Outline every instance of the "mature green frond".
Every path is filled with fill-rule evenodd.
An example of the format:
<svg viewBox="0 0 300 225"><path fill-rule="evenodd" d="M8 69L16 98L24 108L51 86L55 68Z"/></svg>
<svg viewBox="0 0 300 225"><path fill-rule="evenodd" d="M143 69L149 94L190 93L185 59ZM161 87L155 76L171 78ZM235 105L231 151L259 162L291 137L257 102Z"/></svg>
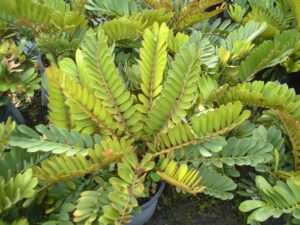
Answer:
<svg viewBox="0 0 300 225"><path fill-rule="evenodd" d="M177 54L184 45L188 42L189 38L189 36L183 33L179 32L175 35L174 35L173 31L169 31L169 36L167 40L168 46L168 47L173 53Z"/></svg>
<svg viewBox="0 0 300 225"><path fill-rule="evenodd" d="M40 24L40 26L44 28L42 29L47 29L50 24L51 17L51 13L52 11L50 7L45 6L41 4L37 4L31 0L14 0L10 1L2 1L0 4L0 9L12 16L17 18L18 19L20 24L26 24L32 26L36 23Z"/></svg>
<svg viewBox="0 0 300 225"><path fill-rule="evenodd" d="M228 13L232 19L238 23L242 23L243 18L247 11L247 8L241 6L241 5L234 3L229 5Z"/></svg>
<svg viewBox="0 0 300 225"><path fill-rule="evenodd" d="M232 51L235 49L238 42L245 42L245 43L249 42L251 43L255 39L265 30L267 26L266 23L260 24L253 21L250 21L243 26L242 26L230 32L226 39L222 40L221 45L227 49L225 50Z"/></svg>
<svg viewBox="0 0 300 225"><path fill-rule="evenodd" d="M100 168L108 165L113 162L120 160L123 156L133 151L131 145L133 141L125 139L116 140L108 139L96 145L95 144L94 149L90 149L86 157L79 153L75 155L71 156L61 155L56 155L48 159L43 161L40 165L33 168L35 176L39 178L39 182L44 185L49 185L54 184L61 181L70 180L74 178L83 176L87 174L91 174Z"/></svg>
<svg viewBox="0 0 300 225"><path fill-rule="evenodd" d="M10 149L10 151L6 152L1 156L0 161L0 177L2 177L7 180L11 177L16 176L17 174L22 172L36 165L42 160L43 160L43 156L38 154L34 154L23 151L19 149Z"/></svg>
<svg viewBox="0 0 300 225"><path fill-rule="evenodd" d="M295 91L289 90L287 85L281 85L274 82L267 82L266 84L262 81L253 81L252 83L248 82L242 83L230 88L220 100L220 103L223 104L237 100L241 101L245 104L271 108L276 108L276 106L282 106L287 103L293 101L295 96Z"/></svg>
<svg viewBox="0 0 300 225"><path fill-rule="evenodd" d="M92 224L100 215L100 213L103 213L101 209L103 205L105 205L109 203L108 194L102 186L98 190L94 191L85 191L80 194L80 196L77 201L76 208L76 209L73 214L74 218L73 221L76 223L80 222L85 221L85 225Z"/></svg>
<svg viewBox="0 0 300 225"><path fill-rule="evenodd" d="M25 218L21 219L15 220L13 222L9 221L9 222L1 220L0 219L0 224L3 225L30 225L27 219Z"/></svg>
<svg viewBox="0 0 300 225"><path fill-rule="evenodd" d="M186 114L186 110L191 107L195 97L196 85L200 71L200 66L199 53L193 44L192 45L181 48L180 53L176 56L175 60L172 64L172 67L169 73L167 80L159 98L158 98L153 107L148 113L148 117L145 121L147 125L145 131L149 134L153 134L157 132L164 131L175 126Z"/></svg>
<svg viewBox="0 0 300 225"><path fill-rule="evenodd" d="M136 39L142 36L142 34L146 26L146 24L141 21L137 20L131 20L126 17L121 17L113 20L104 22L100 27L103 29L108 38L109 42L115 42L126 39Z"/></svg>
<svg viewBox="0 0 300 225"><path fill-rule="evenodd" d="M164 159L158 171L157 172L158 175L162 177L162 179L171 184L175 186L181 190L195 195L196 194L203 191L206 187L200 184L201 177L198 170L193 169L189 169L187 164L182 164L178 166L177 162L169 158L165 158L167 159Z"/></svg>
<svg viewBox="0 0 300 225"><path fill-rule="evenodd" d="M259 126L258 128L253 131L253 138L262 139L263 139L268 143L272 144L274 149L276 149L280 152L283 153L285 148L284 142L285 140L283 136L282 135L281 131L272 126L267 129L263 126Z"/></svg>
<svg viewBox="0 0 300 225"><path fill-rule="evenodd" d="M227 140L227 143L220 152L215 153L210 157L202 157L194 160L200 162L207 166L209 165L213 165L220 168L224 167L224 165L232 166L237 165L242 166L244 165L256 167L259 164L269 162L273 158L272 155L273 146L265 141L260 139L250 138L239 139L232 137Z"/></svg>
<svg viewBox="0 0 300 225"><path fill-rule="evenodd" d="M45 5L57 10L63 13L67 11L67 12L70 11L70 6L63 1L65 0L43 0L43 5Z"/></svg>
<svg viewBox="0 0 300 225"><path fill-rule="evenodd" d="M141 87L142 93L138 97L142 104L137 107L140 112L147 115L148 112L153 108L154 102L160 94L162 89L162 83L165 69L167 61L167 42L168 34L169 30L165 23L159 25L158 23L154 23L151 29L149 28L145 30L143 37L142 47L140 53Z"/></svg>
<svg viewBox="0 0 300 225"><path fill-rule="evenodd" d="M265 83L262 81L256 81L249 83L245 83L239 84L229 89L220 100L219 102L224 104L225 103L234 101L238 100L242 102L247 105L257 106L267 108L279 109L283 109L287 110L290 114L298 120L300 120L300 107L299 96L295 94L294 89L289 89L287 85L285 84L282 85L274 82L269 82Z"/></svg>
<svg viewBox="0 0 300 225"><path fill-rule="evenodd" d="M1 34L1 38L5 37L5 31L8 27L9 21L15 21L15 18L7 13L5 11L1 10L0 15L0 28L3 29L3 33Z"/></svg>
<svg viewBox="0 0 300 225"><path fill-rule="evenodd" d="M85 18L85 15L78 12L71 11L69 12L65 12L63 15L62 13L58 11L55 11L51 13L51 24L54 30L63 31L61 32L66 32L72 35L79 29L84 29L84 31L87 27L88 20Z"/></svg>
<svg viewBox="0 0 300 225"><path fill-rule="evenodd" d="M191 12L187 12L182 15L178 20L176 25L176 29L179 31L181 31L190 26L203 20L209 19L210 18L222 12L226 9L226 4L222 4L221 6L213 10L208 12L204 12L203 9L199 8L201 9L192 10ZM206 5L207 3L209 4L216 5L211 3L218 2L223 2L223 0L216 0L214 1L206 1Z"/></svg>
<svg viewBox="0 0 300 225"><path fill-rule="evenodd" d="M79 81L80 73L78 68L76 64L73 60L74 59L68 58L64 58L58 62L59 68L63 73L64 74L71 77L72 78L77 81Z"/></svg>
<svg viewBox="0 0 300 225"><path fill-rule="evenodd" d="M187 17L191 14L199 12L203 12L212 7L213 6L223 3L224 3L224 0L204 0L200 1L194 0L187 4L186 6L182 12L180 14L179 20L183 19Z"/></svg>
<svg viewBox="0 0 300 225"><path fill-rule="evenodd" d="M75 74L66 76L62 73L58 73L53 76L53 80L56 80L56 82L61 88L66 98L66 105L67 105L70 117L70 128L74 128L78 131L85 133L91 134L97 131L102 134L111 134L113 131L112 127L113 123L111 121L113 120L112 116L107 116L107 118L103 119L103 114L105 117L108 113L105 107L100 107L101 103L97 101L96 97L87 90L77 83L78 79ZM94 110L95 105L99 110Z"/></svg>
<svg viewBox="0 0 300 225"><path fill-rule="evenodd" d="M244 138L251 137L253 134L254 128L255 130L256 126L253 122L251 122L248 120L245 121L239 126L233 130L232 136L234 136L238 138Z"/></svg>
<svg viewBox="0 0 300 225"><path fill-rule="evenodd" d="M46 4L40 4L35 1L31 0L10 0L12 1L0 2L0 9L7 13L9 15L14 17L19 25L23 25L30 27L33 31L34 35L38 36L41 31L44 32L49 33L58 31L67 32L72 35L79 29L81 28L85 29L87 25L87 21L84 15L77 12L67 11L62 12L50 7Z"/></svg>
<svg viewBox="0 0 300 225"><path fill-rule="evenodd" d="M49 121L56 126L60 128L63 128L68 129L70 126L69 118L68 107L66 104L66 98L63 93L63 91L59 84L59 83L56 78L59 77L57 76L62 77L63 75L61 71L60 71L57 67L53 66L51 67L46 69L47 82L48 84L47 88L49 99L48 105L49 111Z"/></svg>
<svg viewBox="0 0 300 225"><path fill-rule="evenodd" d="M295 44L299 41L300 33L295 30L289 30L275 36L274 41L265 41L260 45L255 48L251 53L241 64L238 68L238 74L239 78L243 81L251 80L256 73L261 70L281 63L291 54Z"/></svg>
<svg viewBox="0 0 300 225"><path fill-rule="evenodd" d="M142 24L146 24L146 27L152 26L154 22L156 22L160 24L163 23L168 23L171 19L173 15L174 14L170 12L166 12L165 9L161 8L160 9L152 10L148 10L134 14L130 16L128 16L129 19L133 21L141 21Z"/></svg>
<svg viewBox="0 0 300 225"><path fill-rule="evenodd" d="M289 73L294 73L300 71L300 42L298 42L295 46L293 52L293 53L287 58L288 59L281 64L287 69L285 70Z"/></svg>
<svg viewBox="0 0 300 225"><path fill-rule="evenodd" d="M281 111L280 112L280 117L284 125L292 145L292 148L294 160L294 170L297 171L299 170L300 156L300 126L299 121L292 116L287 112L283 110Z"/></svg>
<svg viewBox="0 0 300 225"><path fill-rule="evenodd" d="M199 78L198 87L200 95L199 98L199 103L202 105L207 105L215 101L216 101L223 96L223 94L227 91L228 87L228 85L226 84L220 87L219 86L216 80L208 76L202 76Z"/></svg>
<svg viewBox="0 0 300 225"><path fill-rule="evenodd" d="M75 54L75 61L71 58L64 58L58 61L59 68L63 73L64 74L77 81L80 82L81 85L89 89L90 90L88 85L86 81L87 77L87 74L84 62L83 61L82 51L79 49L78 48Z"/></svg>
<svg viewBox="0 0 300 225"><path fill-rule="evenodd" d="M194 43L196 44L196 48L200 50L201 52L201 64L206 66L208 68L215 68L217 65L219 60L216 51L216 47L210 43L209 39L206 37L200 32L194 32L190 37L189 39L189 43L187 44Z"/></svg>
<svg viewBox="0 0 300 225"><path fill-rule="evenodd" d="M70 2L71 8L74 11L85 12L85 7L88 2L88 0L73 0Z"/></svg>
<svg viewBox="0 0 300 225"><path fill-rule="evenodd" d="M0 213L12 207L21 200L31 198L35 193L35 188L38 182L37 178L33 177L33 174L31 169L29 169L23 173L18 174L16 177L13 177L6 181L5 181L3 177L0 177Z"/></svg>
<svg viewBox="0 0 300 225"><path fill-rule="evenodd" d="M228 177L217 172L215 169L202 166L199 171L202 176L201 183L207 187L204 190L204 194L205 194L224 200L233 199L234 195L229 191L233 191L237 186L233 181L233 180Z"/></svg>
<svg viewBox="0 0 300 225"><path fill-rule="evenodd" d="M118 121L120 130L124 130L129 133L140 129L138 118L135 116L136 112L131 95L126 89L121 77L118 73L114 64L112 55L107 43L107 38L102 29L99 29L96 34L92 31L88 31L82 45L82 51L84 63L86 66L88 77L88 81L89 85L96 97L102 101L103 106L105 106L110 114L114 115L114 119Z"/></svg>
<svg viewBox="0 0 300 225"><path fill-rule="evenodd" d="M179 146L183 145L188 142L194 141L196 137L192 131L192 130L188 123L178 123L175 127L170 129L165 133L161 133L156 135L154 142L147 143L148 147L153 151L157 152L160 150L170 148L173 146Z"/></svg>
<svg viewBox="0 0 300 225"><path fill-rule="evenodd" d="M64 156L56 155L51 157L46 160L42 161L40 165L33 168L34 174L39 180L39 184L40 183L45 186L57 183L62 181L69 180L74 179L72 178L83 176L87 174L91 174L103 166L99 163L96 163L91 160L86 159L80 152L75 155L71 156Z"/></svg>
<svg viewBox="0 0 300 225"><path fill-rule="evenodd" d="M257 176L256 180L256 184L260 194L262 200L247 200L241 203L239 208L242 212L246 212L253 211L251 215L247 218L247 223L250 224L253 220L261 222L265 221L271 217L278 218L285 213L291 214L296 219L300 219L299 213L300 211L300 190L298 185L293 179L289 179L285 182L281 181L277 181L275 186L271 185L261 176Z"/></svg>
<svg viewBox="0 0 300 225"><path fill-rule="evenodd" d="M298 1L296 0L289 0L290 5L291 5L296 19L298 26L298 31L300 28L300 5Z"/></svg>
<svg viewBox="0 0 300 225"><path fill-rule="evenodd" d="M201 113L199 116L193 116L192 121L193 130L199 137L203 137L213 135L218 135L223 134L231 130L249 118L250 114L250 111L246 110L242 112L242 108L243 106L241 102L237 102L233 103L233 105L231 102L226 105L222 105L218 108L211 111Z"/></svg>
<svg viewBox="0 0 300 225"><path fill-rule="evenodd" d="M18 219L20 220L16 220L11 224L14 225L30 225L27 219Z"/></svg>
<svg viewBox="0 0 300 225"><path fill-rule="evenodd" d="M35 39L37 47L43 51L44 52L50 55L53 59L58 61L63 58L66 57L71 57L75 54L76 50L79 46L81 40L78 36L78 38L74 38L70 40L63 35L51 35L43 33L42 33Z"/></svg>
<svg viewBox="0 0 300 225"><path fill-rule="evenodd" d="M222 21L221 18L218 18L212 22L209 20L208 20L201 22L201 27L199 28L201 32L204 36L208 38L212 45L219 46L221 41L231 32L238 27L238 23L234 23L230 20L226 20Z"/></svg>
<svg viewBox="0 0 300 225"><path fill-rule="evenodd" d="M211 157L214 153L214 155L219 152L222 151L223 147L227 144L226 139L220 136L215 136L217 137L212 137L207 140L203 141L199 141L199 144L194 143L194 145L190 145L182 149L178 149L175 153L176 158L187 162L191 162L195 167L199 167L200 163L199 158L207 157Z"/></svg>
<svg viewBox="0 0 300 225"><path fill-rule="evenodd" d="M137 10L137 6L135 1L131 0L121 0L123 1L115 0L85 0L87 5L83 6L92 13L99 17L103 17L107 16L112 17L120 17L129 15L136 12Z"/></svg>
<svg viewBox="0 0 300 225"><path fill-rule="evenodd" d="M10 139L13 131L15 128L16 123L12 121L10 117L6 122L7 123L0 123L0 156L7 146Z"/></svg>
<svg viewBox="0 0 300 225"><path fill-rule="evenodd" d="M219 9L225 6L224 0L207 0L199 1L193 0L195 1L192 1L183 8L182 12L180 12L179 17L177 21L177 26L183 25L184 21L189 20L190 17L193 16L197 15L199 16L210 13L218 11L216 9ZM211 11L207 11L207 9L211 8L216 5L220 4L223 3L222 5ZM195 23L200 22L201 19L198 20L194 18L195 20L191 25ZM179 28L177 27L176 27L177 29Z"/></svg>
<svg viewBox="0 0 300 225"><path fill-rule="evenodd" d="M210 147L216 143L217 143L216 149L220 149L219 147L224 145L223 143L213 139L212 138L211 142L207 139L220 135L224 134L230 131L245 121L250 115L250 111L246 110L242 113L242 105L239 101L234 104L230 103L225 106L223 105L219 108L212 111L202 113L198 116L194 116L192 119L192 124L193 128L192 131L188 124L179 124L172 128L170 128L165 132L158 133L155 137L154 144L150 143L147 143L148 147L154 151L156 151L155 155L159 155L164 153L168 153L173 151L187 147L189 148L196 149L198 153L202 153L206 156L210 156L210 152L206 149ZM204 146L199 147L202 142Z"/></svg>
<svg viewBox="0 0 300 225"><path fill-rule="evenodd" d="M283 12L277 5L277 3L275 7L274 1L249 0L248 3L249 2L251 7L251 11L247 14L243 21L244 23L247 21L253 20L259 22L267 22L268 26L267 30L263 33L263 35L268 37L272 37L281 30L287 29L287 21L285 16Z"/></svg>
<svg viewBox="0 0 300 225"><path fill-rule="evenodd" d="M94 138L86 134L80 134L74 130L70 131L70 132L64 129L59 129L52 125L50 125L49 129L43 125L40 125L36 127L37 132L30 128L23 125L18 126L9 143L12 147L13 146L25 149L29 152L35 152L39 151L46 152L50 152L54 154L60 154L65 153L68 155L74 155L78 153L85 155L87 154L89 149L94 149L95 144L99 144L99 140L96 139L100 137L96 135Z"/></svg>
<svg viewBox="0 0 300 225"><path fill-rule="evenodd" d="M77 130L80 131L91 134L97 131L101 134L109 135L110 134L114 135L115 131L118 127L118 123L114 120L113 116L109 113L109 109L105 107L103 103L92 93L86 88L84 88L73 79L68 76L57 77L63 90L64 95L68 98L68 103L70 107L71 116L71 120Z"/></svg>
<svg viewBox="0 0 300 225"><path fill-rule="evenodd" d="M145 2L149 4L151 6L156 9L160 9L163 8L167 10L168 12L172 12L174 10L172 4L170 0L145 0Z"/></svg>
<svg viewBox="0 0 300 225"><path fill-rule="evenodd" d="M106 225L109 224L122 224L129 223L132 218L132 209L138 207L137 197L146 197L145 188L143 183L145 180L145 173L153 168L155 164L152 160L151 154L146 154L143 159L139 162L137 157L135 153L124 155L123 162L118 164L118 177L113 177L109 180L111 184L113 189L108 196L111 203L103 206L102 210L104 214L99 218L99 222Z"/></svg>

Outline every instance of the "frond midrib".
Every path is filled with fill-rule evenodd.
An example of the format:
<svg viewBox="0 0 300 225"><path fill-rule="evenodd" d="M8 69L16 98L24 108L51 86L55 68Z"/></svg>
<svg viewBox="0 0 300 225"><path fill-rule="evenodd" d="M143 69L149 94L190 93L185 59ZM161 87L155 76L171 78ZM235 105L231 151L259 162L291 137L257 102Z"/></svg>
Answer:
<svg viewBox="0 0 300 225"><path fill-rule="evenodd" d="M99 61L100 63L99 54L99 45L97 45L96 52L96 61L97 69L99 73L102 76L99 76L102 82L105 86L106 92L106 94L108 94L113 104L113 107L117 112L118 117L121 119L121 123L124 125L125 129L128 133L130 133L129 128L122 114L121 113L116 101L116 98L113 96L111 91L108 85L108 83L106 79L105 78L104 74L102 70ZM94 91L97 93L98 91L99 90Z"/></svg>
<svg viewBox="0 0 300 225"><path fill-rule="evenodd" d="M178 103L174 105L170 111L170 112L167 118L162 126L162 127L158 133L159 133L167 128L169 122L172 118L172 117L176 111L176 109L181 102L182 102L182 98L184 97L184 91L186 88L189 80L189 76L191 73L192 69L196 64L197 60L198 60L196 56L193 63L194 64L190 64L187 72L186 73L185 79L180 92L179 96L177 98L176 103Z"/></svg>

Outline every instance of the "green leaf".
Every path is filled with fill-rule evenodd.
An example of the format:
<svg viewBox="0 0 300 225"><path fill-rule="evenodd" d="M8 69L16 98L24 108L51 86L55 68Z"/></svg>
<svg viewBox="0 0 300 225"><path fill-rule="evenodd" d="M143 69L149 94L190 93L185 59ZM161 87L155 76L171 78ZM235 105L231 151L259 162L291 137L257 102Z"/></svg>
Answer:
<svg viewBox="0 0 300 225"><path fill-rule="evenodd" d="M241 102L230 103L231 102L226 105L222 105L218 108L211 111L201 113L199 116L192 117L192 121L193 129L196 134L201 137L214 133L221 134L225 133L237 126L247 119L250 115L250 111L246 110L242 112L242 108L243 106ZM212 126L212 130L208 128Z"/></svg>
<svg viewBox="0 0 300 225"><path fill-rule="evenodd" d="M121 77L118 72L114 64L113 57L107 43L107 37L102 29L98 29L96 34L92 30L88 31L83 42L82 46L83 61L87 68L87 73L88 77L87 82L92 92L94 92L95 96L100 99L102 103L107 109L109 113L113 115L115 120L119 122L119 126L120 130L125 130L130 133L141 128L141 126L135 116L136 111L133 105L133 100L131 94L126 89Z"/></svg>
<svg viewBox="0 0 300 225"><path fill-rule="evenodd" d="M291 214L295 210L299 210L300 192L299 187L293 181L293 179L289 179L285 182L281 181L277 181L275 185L271 185L261 176L257 176L256 181L256 185L259 191L260 197L261 195L261 200L248 200L241 203L240 208L241 211L246 212L254 210L248 218L247 223L250 224L253 220L262 221L266 221L269 217L279 218L283 214L287 213ZM295 211L295 215L297 215L297 211Z"/></svg>
<svg viewBox="0 0 300 225"><path fill-rule="evenodd" d="M139 98L142 103L142 108L141 112L147 114L152 108L155 100L159 95L162 89L162 84L164 72L166 66L167 60L167 41L169 30L165 23L159 26L158 23L154 23L152 29L149 28L144 31L142 46L140 53L141 61L140 59L141 81L141 89L143 93Z"/></svg>
<svg viewBox="0 0 300 225"><path fill-rule="evenodd" d="M244 212L248 212L261 207L266 206L266 203L264 201L254 200L248 200L244 201L244 202L240 204L239 209L240 211Z"/></svg>
<svg viewBox="0 0 300 225"><path fill-rule="evenodd" d="M215 169L206 167L202 165L199 171L202 176L201 183L206 186L204 193L211 196L224 200L232 199L235 196L230 192L236 189L237 185L233 182L233 180L228 177L217 172Z"/></svg>
<svg viewBox="0 0 300 225"><path fill-rule="evenodd" d="M265 68L271 67L281 63L291 54L293 49L295 45L299 39L299 32L295 30L287 30L275 36L274 41L265 41L254 50L251 53L241 64L238 69L239 78L243 81L247 81L252 79L256 73Z"/></svg>
<svg viewBox="0 0 300 225"><path fill-rule="evenodd" d="M149 135L159 132L165 132L168 128L172 128L180 122L180 118L184 117L186 114L186 110L190 108L195 97L196 87L200 71L200 66L199 53L192 44L191 46L187 47L183 47L180 52L176 57L174 62L172 63L172 67L168 74L169 74L167 80L159 98L158 98L153 107L148 113L148 117L145 121L148 126L144 129ZM157 115L160 115L158 120Z"/></svg>
<svg viewBox="0 0 300 225"><path fill-rule="evenodd" d="M12 208L16 204L22 200L27 199L28 199L34 196L36 191L35 189L38 183L38 179L37 178L33 176L33 172L31 168L25 171L25 172L17 174L15 177L11 177L10 179L6 181L1 176L0 179L0 211L1 213L6 210Z"/></svg>

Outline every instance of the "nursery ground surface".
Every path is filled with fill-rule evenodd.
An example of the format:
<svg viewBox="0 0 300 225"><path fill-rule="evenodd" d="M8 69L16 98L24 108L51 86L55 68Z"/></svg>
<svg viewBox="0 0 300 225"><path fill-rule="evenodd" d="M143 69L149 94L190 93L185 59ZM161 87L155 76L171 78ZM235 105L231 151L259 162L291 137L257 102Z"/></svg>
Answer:
<svg viewBox="0 0 300 225"><path fill-rule="evenodd" d="M25 102L23 99L23 102L18 108L22 114L25 120L27 126L32 127L33 127L40 124L47 124L47 108L46 106L42 106L41 97L41 93L39 90L32 99L28 102Z"/></svg>
<svg viewBox="0 0 300 225"><path fill-rule="evenodd" d="M227 201L223 201L214 199L201 194L198 196L193 197L187 196L176 197L172 196L172 193L169 189L164 192L163 196L159 200L158 206L154 215L151 219L146 225L246 225L246 218L248 216L242 213L238 210L239 203L242 199ZM262 225L281 225L284 223L277 221L268 221Z"/></svg>

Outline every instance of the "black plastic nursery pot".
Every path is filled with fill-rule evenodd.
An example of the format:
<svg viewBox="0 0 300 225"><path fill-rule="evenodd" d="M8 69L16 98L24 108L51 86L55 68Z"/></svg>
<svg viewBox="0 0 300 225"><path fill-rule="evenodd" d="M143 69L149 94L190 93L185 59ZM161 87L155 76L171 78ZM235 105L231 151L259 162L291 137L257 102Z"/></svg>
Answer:
<svg viewBox="0 0 300 225"><path fill-rule="evenodd" d="M133 213L133 218L131 223L128 224L130 225L142 225L149 221L150 219L153 215L156 209L158 201L160 197L161 196L166 184L165 182L162 182L156 194L147 202L141 206L141 212L140 214L136 213Z"/></svg>

